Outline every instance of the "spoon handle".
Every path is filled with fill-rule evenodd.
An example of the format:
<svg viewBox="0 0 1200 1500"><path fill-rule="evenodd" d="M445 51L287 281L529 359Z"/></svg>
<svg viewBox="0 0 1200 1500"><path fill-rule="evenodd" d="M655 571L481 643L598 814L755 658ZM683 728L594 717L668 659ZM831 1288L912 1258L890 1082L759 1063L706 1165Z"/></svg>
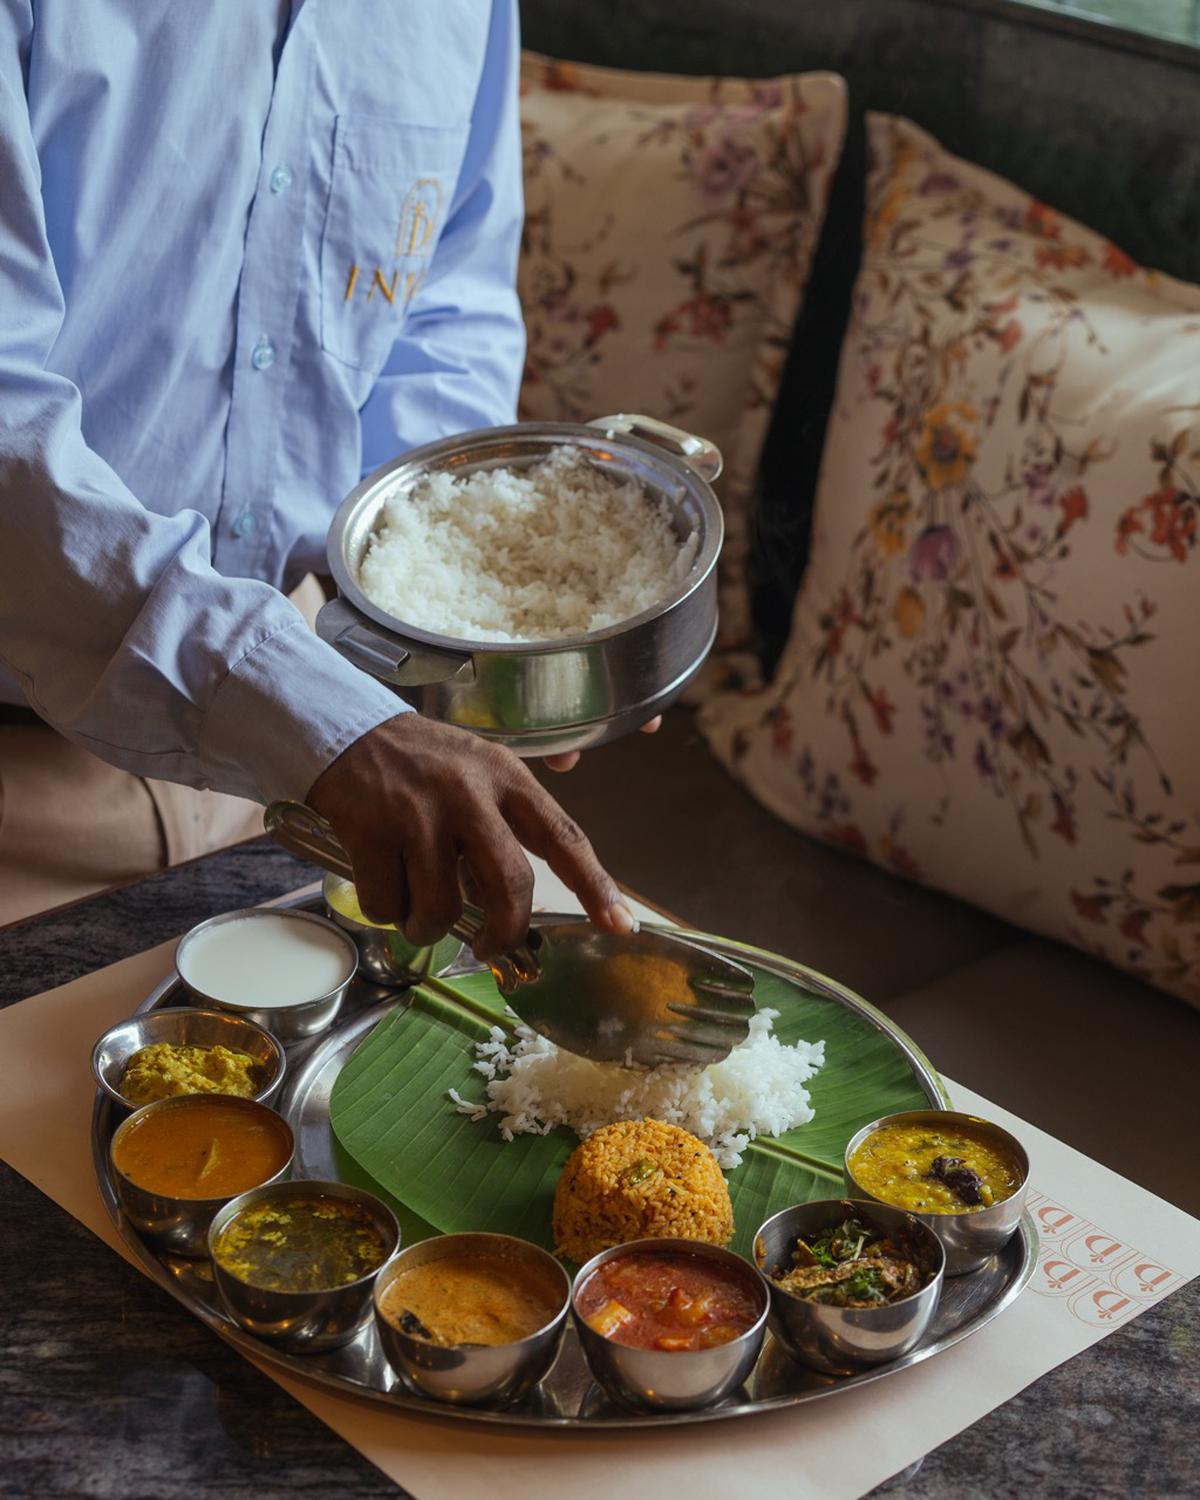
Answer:
<svg viewBox="0 0 1200 1500"><path fill-rule="evenodd" d="M328 871L353 882L354 872L348 854L327 820L303 803L288 801L275 801L264 811L264 826L267 833L284 848L298 857L309 859Z"/></svg>
<svg viewBox="0 0 1200 1500"><path fill-rule="evenodd" d="M285 849L353 882L354 872L349 856L330 823L307 804L291 801L275 801L264 812L264 826L269 835ZM519 948L489 964L502 990L508 993L522 983L538 977L541 971L533 952L537 941L529 935ZM482 910L464 899L461 914L450 930L451 934L473 947L486 922Z"/></svg>

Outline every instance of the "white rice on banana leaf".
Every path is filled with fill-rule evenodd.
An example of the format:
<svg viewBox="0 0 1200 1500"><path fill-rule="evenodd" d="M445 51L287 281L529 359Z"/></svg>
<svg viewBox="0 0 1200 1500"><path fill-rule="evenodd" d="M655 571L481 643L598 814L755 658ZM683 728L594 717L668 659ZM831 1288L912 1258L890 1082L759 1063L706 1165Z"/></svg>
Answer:
<svg viewBox="0 0 1200 1500"><path fill-rule="evenodd" d="M647 1070L594 1062L562 1050L521 1024L513 1034L493 1026L488 1040L477 1044L474 1067L487 1081L485 1102L464 1101L455 1089L449 1092L457 1107L477 1120L499 1113L499 1130L507 1141L520 1134L545 1134L558 1125L567 1125L583 1139L602 1126L621 1120L657 1119L683 1128L708 1143L723 1170L738 1166L748 1142L758 1136L775 1137L814 1118L806 1084L824 1063L824 1042L783 1045L771 1030L779 1012L765 1007L752 1019L748 1038L723 1061L703 1070L671 1063Z"/></svg>

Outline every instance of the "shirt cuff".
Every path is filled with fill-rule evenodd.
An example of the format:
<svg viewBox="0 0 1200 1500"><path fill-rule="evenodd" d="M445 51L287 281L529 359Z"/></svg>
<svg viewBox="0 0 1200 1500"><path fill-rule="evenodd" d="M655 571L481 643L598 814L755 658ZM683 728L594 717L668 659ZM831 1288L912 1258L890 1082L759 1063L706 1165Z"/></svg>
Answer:
<svg viewBox="0 0 1200 1500"><path fill-rule="evenodd" d="M345 749L370 730L401 713L413 711L393 691L350 664L298 619L264 637L234 664L215 695L201 729L199 751L207 782L218 789L265 803L280 799L304 800L314 781Z"/></svg>

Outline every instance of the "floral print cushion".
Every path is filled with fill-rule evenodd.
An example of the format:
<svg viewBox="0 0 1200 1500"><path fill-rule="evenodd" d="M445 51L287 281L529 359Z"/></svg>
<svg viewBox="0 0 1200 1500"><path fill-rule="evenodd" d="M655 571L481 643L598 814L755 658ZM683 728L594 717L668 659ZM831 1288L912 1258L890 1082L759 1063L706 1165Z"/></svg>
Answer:
<svg viewBox="0 0 1200 1500"><path fill-rule="evenodd" d="M705 436L721 447L727 469L717 487L726 513L727 537L721 564L722 641L739 641L749 628L745 570L750 509L759 459L845 131L845 86L833 75L818 74L761 81L690 79L561 63L526 53L522 62L522 122L526 209L519 287L528 333L528 354L520 405L521 419L582 421L618 412L644 413Z"/></svg>
<svg viewBox="0 0 1200 1500"><path fill-rule="evenodd" d="M824 455L811 554L786 652L770 688L711 702L702 721L716 752L764 802L800 828L1036 930L1065 939L1195 1003L1200 1002L1200 681L1192 654L1200 631L1200 290L1142 270L1118 249L990 174L948 155L928 136L904 120L871 115L866 242Z"/></svg>

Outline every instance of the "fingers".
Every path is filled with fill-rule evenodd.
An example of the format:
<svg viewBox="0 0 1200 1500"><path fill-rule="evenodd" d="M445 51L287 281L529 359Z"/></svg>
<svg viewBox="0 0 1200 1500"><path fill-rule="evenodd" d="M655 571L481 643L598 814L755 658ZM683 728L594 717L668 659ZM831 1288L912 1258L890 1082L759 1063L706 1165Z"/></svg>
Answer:
<svg viewBox="0 0 1200 1500"><path fill-rule="evenodd" d="M524 943L529 929L532 907L534 878L531 867L510 827L494 809L480 806L464 836L464 854L485 920L482 931L474 946L477 958L486 959L514 949Z"/></svg>
<svg viewBox="0 0 1200 1500"><path fill-rule="evenodd" d="M318 777L309 791L308 802L332 822L349 853L362 910L371 920L396 923L415 944L428 945L450 928L462 910L457 875L460 857L470 864L486 920L475 950L484 959L521 945L529 928L534 878L521 844L544 859L580 900L591 921L613 932L630 931L634 919L583 834L512 752L476 739L462 730L407 713L390 720L358 739ZM578 758L574 754L551 757L552 767L564 770Z"/></svg>
<svg viewBox="0 0 1200 1500"><path fill-rule="evenodd" d="M544 757L543 762L548 769L557 772L567 772L574 768L581 758L580 752L576 751Z"/></svg>
<svg viewBox="0 0 1200 1500"><path fill-rule="evenodd" d="M565 772L574 768L578 763L581 757L580 752L574 751L543 757L543 764L549 769L556 772ZM662 716L658 715L639 726L640 732L651 734L657 732L662 723Z"/></svg>
<svg viewBox="0 0 1200 1500"><path fill-rule="evenodd" d="M445 936L461 914L462 904L457 875L457 853L449 839L428 836L417 840L405 851L405 864L409 888L409 913L402 930L409 941L418 946L430 946Z"/></svg>
<svg viewBox="0 0 1200 1500"><path fill-rule="evenodd" d="M458 859L458 875L460 890L467 901L477 906L482 905L480 888L478 882L472 872L465 858Z"/></svg>
<svg viewBox="0 0 1200 1500"><path fill-rule="evenodd" d="M404 864L397 849L371 844L357 850L346 843L354 871L354 884L360 908L369 921L385 924L392 923L403 930L410 914L410 894Z"/></svg>
<svg viewBox="0 0 1200 1500"><path fill-rule="evenodd" d="M611 931L623 933L633 930L634 919L615 884L597 858L582 830L531 777L523 778L509 793L502 808L512 829L527 849L546 860L552 869L579 898L589 918L597 925Z"/></svg>

